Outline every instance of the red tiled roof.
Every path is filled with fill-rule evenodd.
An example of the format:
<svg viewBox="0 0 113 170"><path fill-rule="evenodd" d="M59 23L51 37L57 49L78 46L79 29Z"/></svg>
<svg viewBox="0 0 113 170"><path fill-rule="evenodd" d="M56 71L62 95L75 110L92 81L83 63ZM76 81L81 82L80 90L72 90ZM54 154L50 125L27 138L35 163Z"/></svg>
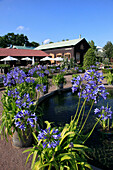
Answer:
<svg viewBox="0 0 113 170"><path fill-rule="evenodd" d="M40 56L38 57L43 56L41 57L46 56L48 56L48 54L40 50L34 50L20 49L12 49L0 48L0 56L14 56L12 57L19 56L23 56L21 57L26 56L24 57L29 56L27 57L34 56Z"/></svg>

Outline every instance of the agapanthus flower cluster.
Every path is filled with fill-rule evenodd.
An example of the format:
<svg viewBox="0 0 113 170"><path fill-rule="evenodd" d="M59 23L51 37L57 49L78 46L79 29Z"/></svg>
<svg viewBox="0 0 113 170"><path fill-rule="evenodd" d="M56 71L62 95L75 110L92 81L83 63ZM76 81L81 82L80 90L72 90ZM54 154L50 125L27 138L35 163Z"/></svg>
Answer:
<svg viewBox="0 0 113 170"><path fill-rule="evenodd" d="M47 86L48 85L38 84L37 84L35 89L39 91L40 92L46 92Z"/></svg>
<svg viewBox="0 0 113 170"><path fill-rule="evenodd" d="M94 111L95 114L98 114L98 117L102 117L100 118L105 121L106 120L109 118L112 119L112 112L110 107L106 106L106 107L103 106L102 105L100 109L96 108Z"/></svg>
<svg viewBox="0 0 113 170"><path fill-rule="evenodd" d="M104 79L103 74L97 71L94 70L96 69L89 69L91 70L87 70L84 75L84 80L89 81L89 80L94 81L98 84L98 83L102 83L101 79L102 81Z"/></svg>
<svg viewBox="0 0 113 170"><path fill-rule="evenodd" d="M34 83L36 81L32 78L28 77L26 77L25 82L30 83Z"/></svg>
<svg viewBox="0 0 113 170"><path fill-rule="evenodd" d="M34 73L42 69L40 68L42 67L35 67L37 66L34 67L28 71L28 76L33 76Z"/></svg>
<svg viewBox="0 0 113 170"><path fill-rule="evenodd" d="M36 66L34 67L28 71L28 76L33 76L33 75L36 71L36 74L40 76L41 73L43 77L44 74L48 75L46 74L49 74L49 71L48 71L46 66L40 66L42 65L38 66L39 67Z"/></svg>
<svg viewBox="0 0 113 170"><path fill-rule="evenodd" d="M25 72L17 67L16 67L8 73L7 74L6 76L3 76L3 80L4 86L10 86L8 87L14 86L14 85L23 83L27 75L26 76Z"/></svg>
<svg viewBox="0 0 113 170"><path fill-rule="evenodd" d="M59 145L61 134L60 134L58 129L54 129L53 127L52 131L50 128L43 130L40 131L38 137L37 137L40 142L41 139L43 148L47 147L48 148L54 148L58 145Z"/></svg>
<svg viewBox="0 0 113 170"><path fill-rule="evenodd" d="M97 98L98 100L100 95L101 96L105 99L106 99L108 93L107 93L105 88L103 84L99 84L102 83L101 81L103 78L102 74L97 71L94 70L96 69L91 69L86 72L85 73L83 78L80 74L73 82L74 82L74 83L72 87L72 91L73 93L78 90L79 90L78 95L81 98L85 98L83 99L87 98L87 101L94 100L95 103L97 103Z"/></svg>
<svg viewBox="0 0 113 170"><path fill-rule="evenodd" d="M15 126L19 128L20 129L25 131L25 130L29 125L32 129L35 125L37 120L37 115L36 117L35 113L31 113L30 111L26 110L22 110L18 112L14 117L15 123L14 121Z"/></svg>
<svg viewBox="0 0 113 170"><path fill-rule="evenodd" d="M7 95L8 93L8 96L15 98L20 98L19 94L19 90L18 92L17 88L9 90L8 89Z"/></svg>
<svg viewBox="0 0 113 170"><path fill-rule="evenodd" d="M27 108L27 109L32 105L33 105L34 102L31 100L30 95L25 93L21 98L20 96L16 99L16 103L15 101L17 107L20 108Z"/></svg>

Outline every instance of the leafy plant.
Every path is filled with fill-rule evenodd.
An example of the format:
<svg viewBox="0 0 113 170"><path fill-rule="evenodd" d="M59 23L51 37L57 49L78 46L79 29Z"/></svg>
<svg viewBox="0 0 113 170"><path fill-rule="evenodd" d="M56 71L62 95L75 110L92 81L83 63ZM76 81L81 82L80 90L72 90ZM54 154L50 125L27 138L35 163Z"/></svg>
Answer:
<svg viewBox="0 0 113 170"><path fill-rule="evenodd" d="M111 72L110 72L104 77L107 79L107 83L111 85L113 81L113 77Z"/></svg>
<svg viewBox="0 0 113 170"><path fill-rule="evenodd" d="M85 126L90 113L94 104L94 102L96 103L97 102L100 95L105 99L107 94L103 85L100 85L101 79L103 78L102 75L93 69L89 69L85 74L83 78L79 75L76 77L73 85L72 90L73 93L79 89L78 95L79 97L78 108L77 106L76 112L73 119L71 119L70 123L65 125L62 129L60 126L57 130L51 127L51 124L48 122L46 122L47 126L47 129L39 131L38 134L38 138L34 133L34 137L36 141L36 145L32 148L25 151L23 152L30 152L27 159L27 162L29 158L33 153L33 156L31 168L36 169L41 169L43 170L47 168L51 170L52 168L55 169L73 169L71 170L79 169L83 169L87 168L91 169L91 168L89 164L87 164L86 157L87 157L85 152L88 148L84 145L85 141L89 138L93 131L99 121L97 121L94 125L92 129L89 133L85 135L83 134L83 130ZM85 111L85 105L87 101L91 101L91 105L86 117L84 117ZM81 98L85 99L84 100L81 106ZM84 79L88 83L84 84Z"/></svg>
<svg viewBox="0 0 113 170"><path fill-rule="evenodd" d="M13 132L18 131L19 135L22 131L22 130L26 131L29 127L32 131L34 129L34 125L36 125L37 116L35 115L36 107L37 103L34 100L35 95L36 97L36 89L35 91L36 84L37 82L31 78L25 76L27 75L23 72L23 71L18 68L14 68L14 70L13 70L5 76L3 82L4 82L4 86L6 86L6 89L2 96L2 99L1 99L3 106L3 110L1 118L2 122L0 128L0 134L6 135L5 136L7 140L7 135L12 135L12 129L13 131Z"/></svg>
<svg viewBox="0 0 113 170"><path fill-rule="evenodd" d="M66 80L63 73L59 73L61 74L54 75L52 78L52 83L57 86L61 85L59 84L61 83L66 84Z"/></svg>
<svg viewBox="0 0 113 170"><path fill-rule="evenodd" d="M58 129L52 128L50 123L46 121L47 126L48 127L44 130L39 131L38 137L33 133L36 143L33 148L26 150L23 152L30 152L29 154L26 162L28 162L29 157L32 155L33 155L32 164L31 163L31 168L36 169L40 169L45 170L46 168L51 170L53 168L57 169L55 170L64 169L69 169L73 170L82 168L86 169L85 168L91 169L90 165L88 164L86 160L86 156L85 151L89 148L83 145L82 145L80 140L76 139L77 133L76 124L72 128L72 124L74 125L72 122L68 125L69 124L65 125L65 126L61 132Z"/></svg>
<svg viewBox="0 0 113 170"><path fill-rule="evenodd" d="M92 48L88 49L88 50L84 56L83 65L84 69L86 69L90 67L91 65L95 65L96 63L96 57L93 49Z"/></svg>

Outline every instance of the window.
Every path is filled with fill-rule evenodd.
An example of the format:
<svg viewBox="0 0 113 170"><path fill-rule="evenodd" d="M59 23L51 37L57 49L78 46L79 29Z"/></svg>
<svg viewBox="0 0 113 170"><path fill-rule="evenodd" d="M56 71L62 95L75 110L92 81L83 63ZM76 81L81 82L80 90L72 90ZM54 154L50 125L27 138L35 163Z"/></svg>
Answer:
<svg viewBox="0 0 113 170"><path fill-rule="evenodd" d="M76 62L79 63L80 63L80 53L77 52L76 55Z"/></svg>

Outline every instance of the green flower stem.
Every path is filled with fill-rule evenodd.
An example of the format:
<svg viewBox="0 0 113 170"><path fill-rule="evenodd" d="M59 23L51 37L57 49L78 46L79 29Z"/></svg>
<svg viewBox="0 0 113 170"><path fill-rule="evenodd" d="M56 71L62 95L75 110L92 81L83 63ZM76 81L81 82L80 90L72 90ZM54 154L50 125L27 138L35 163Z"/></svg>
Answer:
<svg viewBox="0 0 113 170"><path fill-rule="evenodd" d="M75 119L76 119L80 105L80 97L79 100L77 108L76 113L73 119L73 123Z"/></svg>
<svg viewBox="0 0 113 170"><path fill-rule="evenodd" d="M80 134L85 125L91 111L94 103L94 99L92 103L92 104L86 118L79 132L79 134Z"/></svg>
<svg viewBox="0 0 113 170"><path fill-rule="evenodd" d="M91 135L94 130L96 126L99 122L101 118L102 117L100 117L93 127L91 131L85 140L82 144L84 144Z"/></svg>
<svg viewBox="0 0 113 170"><path fill-rule="evenodd" d="M108 131L109 129L109 119L108 117L107 123L108 127Z"/></svg>
<svg viewBox="0 0 113 170"><path fill-rule="evenodd" d="M85 104L84 107L81 120L80 122L79 129L82 125L83 119L85 111Z"/></svg>
<svg viewBox="0 0 113 170"><path fill-rule="evenodd" d="M80 116L85 105L87 98L85 98L85 99L80 110L77 120L77 125L80 118Z"/></svg>

